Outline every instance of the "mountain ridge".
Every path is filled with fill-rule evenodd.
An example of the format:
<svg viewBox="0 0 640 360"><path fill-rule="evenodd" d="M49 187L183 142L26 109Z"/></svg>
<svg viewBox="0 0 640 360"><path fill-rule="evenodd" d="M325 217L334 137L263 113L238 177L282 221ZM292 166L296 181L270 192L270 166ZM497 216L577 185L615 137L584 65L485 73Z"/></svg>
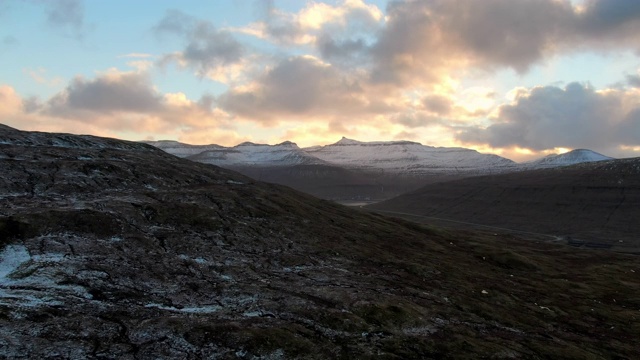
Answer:
<svg viewBox="0 0 640 360"><path fill-rule="evenodd" d="M416 189L427 184L471 176L519 171L540 167L551 167L568 165L557 161L548 165L520 164L494 154L482 154L475 150L457 147L434 147L410 141L385 141L363 142L343 137L337 142L329 145L300 148L294 142L286 141L276 145L256 144L247 142L231 147L222 147L218 145L202 146L172 147L163 142L158 145L167 151L191 160L225 167L260 180L286 185L322 198L340 201L374 201L387 199Z"/></svg>
<svg viewBox="0 0 640 360"><path fill-rule="evenodd" d="M183 157L197 155L197 153L190 153L185 156L178 150L180 146L191 149L195 151L199 149L202 151L232 149L240 147L290 147L294 149L317 155L322 153L322 149L334 147L347 147L351 146L366 147L381 147L402 146L417 147L444 154L449 153L460 153L477 154L502 160L503 164L508 164L512 163L523 168L540 167L565 166L583 162L600 161L614 158L609 157L588 149L576 149L560 154L552 154L536 159L519 163L496 154L486 153L481 153L474 149L459 147L437 147L428 145L424 145L418 142L405 140L381 141L361 141L344 137L332 144L312 146L301 148L294 142L287 140L274 145L249 142L245 142L229 147L215 144L201 145L193 145L171 140L143 141L146 143L158 147L178 156ZM343 165L338 161L334 164ZM271 164L265 163L264 166L268 166Z"/></svg>

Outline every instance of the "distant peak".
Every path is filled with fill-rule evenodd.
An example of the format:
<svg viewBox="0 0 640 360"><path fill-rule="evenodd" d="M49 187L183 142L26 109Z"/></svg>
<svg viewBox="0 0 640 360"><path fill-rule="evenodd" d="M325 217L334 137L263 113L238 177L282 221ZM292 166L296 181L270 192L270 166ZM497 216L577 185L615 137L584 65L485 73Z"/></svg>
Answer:
<svg viewBox="0 0 640 360"><path fill-rule="evenodd" d="M298 145L296 143L289 141L284 141L284 142L274 145L276 146L285 147L298 148Z"/></svg>
<svg viewBox="0 0 640 360"><path fill-rule="evenodd" d="M347 138L343 136L335 145L349 145L362 144L359 141Z"/></svg>
<svg viewBox="0 0 640 360"><path fill-rule="evenodd" d="M614 158L609 157L588 149L576 149L562 154L550 154L540 159L529 162L529 164L544 166L554 165L555 166L559 166L598 161L609 160Z"/></svg>
<svg viewBox="0 0 640 360"><path fill-rule="evenodd" d="M588 149L575 149L570 151L563 154L557 155L560 156L570 157L573 156L589 156L597 158L609 159L613 159L612 158Z"/></svg>
<svg viewBox="0 0 640 360"><path fill-rule="evenodd" d="M594 151L587 149L575 149L566 153L566 154L573 153L582 153L597 154L603 156L605 156Z"/></svg>
<svg viewBox="0 0 640 360"><path fill-rule="evenodd" d="M237 145L236 146L236 147L247 146L261 146L264 144L258 144L247 141L245 142L243 142Z"/></svg>
<svg viewBox="0 0 640 360"><path fill-rule="evenodd" d="M376 141L364 142L351 139L347 138L343 136L341 140L332 145L354 145L373 146L377 146L400 145L418 145L423 146L419 143L410 141L403 140L397 141Z"/></svg>

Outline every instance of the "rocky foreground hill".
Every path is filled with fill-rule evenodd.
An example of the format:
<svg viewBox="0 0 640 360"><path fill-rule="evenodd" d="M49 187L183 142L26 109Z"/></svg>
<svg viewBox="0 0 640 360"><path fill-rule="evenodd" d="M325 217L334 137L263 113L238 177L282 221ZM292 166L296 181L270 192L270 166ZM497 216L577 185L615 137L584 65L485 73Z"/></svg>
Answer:
<svg viewBox="0 0 640 360"><path fill-rule="evenodd" d="M640 333L640 267L636 257L603 251L583 251L552 244L525 242L507 235L446 231L356 211L279 186L261 183L227 170L174 157L148 145L94 137L22 132L0 125L0 358L175 359L384 358L560 358L568 359L601 358L634 359L640 357L636 334Z"/></svg>

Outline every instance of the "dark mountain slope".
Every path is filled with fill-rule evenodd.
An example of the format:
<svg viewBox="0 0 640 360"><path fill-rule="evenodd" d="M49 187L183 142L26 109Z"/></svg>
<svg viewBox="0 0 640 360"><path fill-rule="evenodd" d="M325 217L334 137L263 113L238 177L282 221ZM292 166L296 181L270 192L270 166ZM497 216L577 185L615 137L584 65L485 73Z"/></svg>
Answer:
<svg viewBox="0 0 640 360"><path fill-rule="evenodd" d="M371 206L374 209L407 213L503 227L562 236L567 235L581 240L611 244L635 251L640 249L640 220L640 158L634 158L587 163L566 167L470 178L449 182L429 185L411 193Z"/></svg>
<svg viewBox="0 0 640 360"><path fill-rule="evenodd" d="M480 357L565 358L605 357L636 358L640 355L635 342L640 327L637 316L640 305L640 268L635 257L603 252L573 252L559 246L524 243L506 236L490 237L477 233L448 233L349 209L278 186L254 182L241 175L212 166L182 160L145 145L98 138L22 132L1 127L0 164L2 171L0 186L0 358L108 358L143 359L168 358L476 358Z"/></svg>

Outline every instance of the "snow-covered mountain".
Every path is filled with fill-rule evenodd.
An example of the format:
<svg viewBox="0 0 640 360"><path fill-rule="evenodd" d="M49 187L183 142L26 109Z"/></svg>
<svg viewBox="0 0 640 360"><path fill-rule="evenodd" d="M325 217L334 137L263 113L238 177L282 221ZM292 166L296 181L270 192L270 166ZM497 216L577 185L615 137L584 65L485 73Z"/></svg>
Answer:
<svg viewBox="0 0 640 360"><path fill-rule="evenodd" d="M540 159L529 162L523 163L524 167L541 168L557 167L564 166L573 165L581 163L600 161L609 160L614 159L587 149L576 149L563 154L554 154L546 156Z"/></svg>
<svg viewBox="0 0 640 360"><path fill-rule="evenodd" d="M292 142L288 141L275 145L258 144L247 142L229 148L221 147L209 149L194 155L188 156L188 159L199 162L212 164L224 167L248 167L252 166L263 167L277 167L301 165L318 165L325 164L325 162L308 154Z"/></svg>
<svg viewBox="0 0 640 360"><path fill-rule="evenodd" d="M379 173L403 175L437 174L459 173L480 174L514 170L517 165L513 161L493 154L483 154L471 149L426 146L416 142L404 141L388 141L362 142L344 138L332 145L310 147L301 149L294 143L288 141L275 145L258 144L247 142L231 147L225 147L217 145L190 145L172 141L163 141L147 142L179 157L185 157L191 160L226 167L277 167L301 165L331 165L353 170L369 171Z"/></svg>
<svg viewBox="0 0 640 360"><path fill-rule="evenodd" d="M516 164L511 160L492 154L482 154L474 150L454 147L438 147L426 146L416 142L404 141L377 142L361 142L343 137L339 142L329 145L312 147L304 149L307 153L325 161L352 169L375 171L383 171L387 173L410 174L441 173L458 173L462 172L479 173L500 172L515 168Z"/></svg>

